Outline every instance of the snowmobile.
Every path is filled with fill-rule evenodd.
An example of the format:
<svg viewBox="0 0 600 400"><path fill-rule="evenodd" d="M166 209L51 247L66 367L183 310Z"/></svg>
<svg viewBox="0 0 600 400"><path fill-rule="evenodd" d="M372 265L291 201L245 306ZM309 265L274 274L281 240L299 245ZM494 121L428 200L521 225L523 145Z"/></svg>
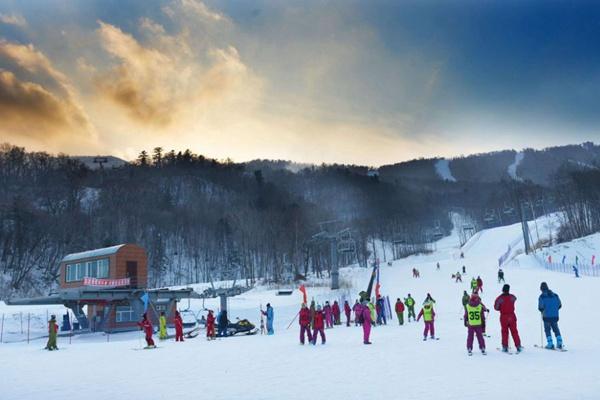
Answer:
<svg viewBox="0 0 600 400"><path fill-rule="evenodd" d="M253 335L257 333L258 329L251 322L246 319L239 319L234 323L228 321L227 331L226 335L227 337L236 335L237 334ZM222 335L221 336L217 335L217 337L226 337Z"/></svg>

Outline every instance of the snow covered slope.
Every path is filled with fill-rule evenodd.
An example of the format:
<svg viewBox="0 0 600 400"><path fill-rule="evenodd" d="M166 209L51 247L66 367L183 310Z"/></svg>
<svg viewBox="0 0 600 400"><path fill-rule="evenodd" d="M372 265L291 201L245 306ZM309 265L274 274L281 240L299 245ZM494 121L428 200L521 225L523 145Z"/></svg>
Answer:
<svg viewBox="0 0 600 400"><path fill-rule="evenodd" d="M397 399L534 399L599 399L600 383L597 377L600 343L595 335L600 325L594 294L600 289L600 278L574 278L570 275L545 271L529 256L519 256L504 268L507 281L517 297L517 312L521 337L526 348L524 354L509 356L495 350L500 344L499 315L494 311L489 315L487 344L489 355L467 357L465 348L466 332L462 320L461 297L471 277L483 277L483 302L490 308L501 287L496 281L497 259L520 234L519 224L485 231L471 239L463 259L459 258L458 238L454 235L439 240L436 253L406 258L381 267L381 292L393 300L411 293L419 305L429 292L436 300L436 333L440 341L422 341L422 322L398 326L396 319L372 331L372 346L363 345L361 328L340 326L327 331L327 345L299 346L297 321L285 329L297 313L301 297L297 290L292 296L277 296L276 291L257 288L229 300L230 316L246 317L259 324L259 304L271 303L275 310L275 335L228 338L209 342L199 337L182 343L168 342L159 343L160 349L147 351L131 351L140 347L141 337L137 332L112 335L108 343L102 334L74 337L71 346L65 338L59 339L60 352L41 351L44 342L0 344L0 376L11 385L3 385L1 398L5 400L28 399L61 399L85 394L86 399L125 398L164 399L184 398L229 399ZM563 302L560 324L569 352L559 353L533 348L540 340L540 319L537 304L540 281L545 281L560 295ZM341 277L353 287L332 292L325 287L308 288L309 297L321 303L345 296L355 297L366 286L370 271L358 268L344 268ZM463 266L468 270L463 283L455 283L450 276ZM413 279L410 271L414 266L420 270L421 279ZM200 312L202 301L193 301L190 308ZM207 301L205 306L216 309L217 301ZM435 262L440 262L442 270L436 271Z"/></svg>
<svg viewBox="0 0 600 400"><path fill-rule="evenodd" d="M446 180L452 182L456 182L455 178L452 174L449 164L449 160L445 159L440 159L435 162L434 166L437 174L439 175L441 179Z"/></svg>

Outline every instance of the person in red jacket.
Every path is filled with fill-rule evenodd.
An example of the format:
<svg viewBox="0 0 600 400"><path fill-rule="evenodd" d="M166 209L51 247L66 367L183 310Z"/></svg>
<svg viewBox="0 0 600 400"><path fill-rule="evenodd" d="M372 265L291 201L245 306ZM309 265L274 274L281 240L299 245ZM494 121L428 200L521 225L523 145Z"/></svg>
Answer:
<svg viewBox="0 0 600 400"><path fill-rule="evenodd" d="M515 313L515 308L516 296L509 293L510 289L509 285L505 284L502 289L502 294L496 298L494 305L494 309L500 312L501 333L502 339L502 352L508 352L509 330L513 339L517 352L521 352L522 349L517 327L517 319Z"/></svg>
<svg viewBox="0 0 600 400"><path fill-rule="evenodd" d="M334 303L332 307L332 311L334 319L334 324L336 325L340 325L341 323L341 311L339 305L337 301L334 301Z"/></svg>
<svg viewBox="0 0 600 400"><path fill-rule="evenodd" d="M352 309L354 313L354 318L355 326L357 326L361 324L361 320L360 315L362 311L362 306L357 299L355 303L352 308Z"/></svg>
<svg viewBox="0 0 600 400"><path fill-rule="evenodd" d="M208 310L208 313L206 321L206 325L207 339L210 340L215 338L215 318L212 310Z"/></svg>
<svg viewBox="0 0 600 400"><path fill-rule="evenodd" d="M312 339L312 345L316 345L317 338L317 334L320 333L322 345L326 343L326 338L324 328L324 322L325 316L323 311L320 305L318 305L316 310L314 314L313 328Z"/></svg>
<svg viewBox="0 0 600 400"><path fill-rule="evenodd" d="M138 324L142 330L143 329L145 333L145 339L147 343L147 347L150 348L155 348L156 346L154 342L152 337L153 333L153 327L151 322L148 318L146 312L145 314L144 312L142 321L137 323Z"/></svg>
<svg viewBox="0 0 600 400"><path fill-rule="evenodd" d="M346 324L347 327L351 326L350 325L351 313L351 309L347 300L345 300L344 305L344 310L346 318L347 323Z"/></svg>
<svg viewBox="0 0 600 400"><path fill-rule="evenodd" d="M305 303L302 303L301 309L299 313L300 335L300 342L303 346L305 343L305 332L308 339L309 343L312 342L312 337L310 329L311 319L311 314L310 309L308 309Z"/></svg>
<svg viewBox="0 0 600 400"><path fill-rule="evenodd" d="M396 303L395 306L395 311L397 315L399 323L399 325L403 325L404 321L404 318L403 313L405 309L404 303L398 298Z"/></svg>
<svg viewBox="0 0 600 400"><path fill-rule="evenodd" d="M176 310L175 313L174 323L175 327L175 340L183 342L184 341L183 332L183 321L179 311Z"/></svg>

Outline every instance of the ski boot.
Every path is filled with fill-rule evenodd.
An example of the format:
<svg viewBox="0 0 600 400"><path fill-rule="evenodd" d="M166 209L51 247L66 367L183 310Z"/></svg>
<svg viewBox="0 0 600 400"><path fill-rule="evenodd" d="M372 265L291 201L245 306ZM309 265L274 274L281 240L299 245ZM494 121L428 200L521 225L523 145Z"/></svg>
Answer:
<svg viewBox="0 0 600 400"><path fill-rule="evenodd" d="M481 351L482 355L487 355L485 348L482 348Z"/></svg>
<svg viewBox="0 0 600 400"><path fill-rule="evenodd" d="M424 336L423 341L426 341L427 340L427 336Z"/></svg>
<svg viewBox="0 0 600 400"><path fill-rule="evenodd" d="M519 353L521 353L523 349L523 347L521 346L517 346L516 348L516 352Z"/></svg>
<svg viewBox="0 0 600 400"><path fill-rule="evenodd" d="M557 342L557 348L559 349L563 349L563 343L562 338L561 336L557 336L556 338Z"/></svg>
<svg viewBox="0 0 600 400"><path fill-rule="evenodd" d="M433 335L429 338L431 338L431 340L435 340L435 336Z"/></svg>
<svg viewBox="0 0 600 400"><path fill-rule="evenodd" d="M471 356L472 356L472 349L468 349L468 355Z"/></svg>
<svg viewBox="0 0 600 400"><path fill-rule="evenodd" d="M546 349L553 350L555 347L553 343L552 337L550 336L548 336L547 339L547 345L545 347Z"/></svg>
<svg viewBox="0 0 600 400"><path fill-rule="evenodd" d="M502 350L501 351L505 353L508 353L509 352L508 347L502 347Z"/></svg>

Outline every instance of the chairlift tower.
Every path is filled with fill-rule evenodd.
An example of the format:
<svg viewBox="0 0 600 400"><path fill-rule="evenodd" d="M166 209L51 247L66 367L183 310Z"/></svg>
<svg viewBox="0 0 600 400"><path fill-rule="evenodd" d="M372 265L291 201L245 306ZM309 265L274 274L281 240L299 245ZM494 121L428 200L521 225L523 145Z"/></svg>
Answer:
<svg viewBox="0 0 600 400"><path fill-rule="evenodd" d="M315 244L327 242L329 243L331 263L331 290L339 289L339 275L338 252L346 253L355 252L356 250L356 245L350 229L346 228L336 232L325 228L327 226L331 226L340 221L327 221L319 223L322 232L320 232L312 236L311 241Z"/></svg>

